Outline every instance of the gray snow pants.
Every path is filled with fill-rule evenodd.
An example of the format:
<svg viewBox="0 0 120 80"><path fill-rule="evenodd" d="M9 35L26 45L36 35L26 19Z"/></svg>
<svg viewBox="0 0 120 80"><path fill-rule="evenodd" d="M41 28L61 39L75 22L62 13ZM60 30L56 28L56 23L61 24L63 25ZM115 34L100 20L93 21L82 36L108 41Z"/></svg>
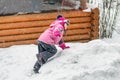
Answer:
<svg viewBox="0 0 120 80"><path fill-rule="evenodd" d="M39 53L42 57L45 62L51 57L54 55L55 55L55 54L57 51L56 47L53 45L47 44L43 42L39 41L38 44L38 51Z"/></svg>
<svg viewBox="0 0 120 80"><path fill-rule="evenodd" d="M42 61L44 65L50 57L54 56L57 51L56 47L53 45L47 44L43 42L39 41L38 42L38 51L39 53L42 57L43 61ZM37 60L34 66L34 69L35 67L38 71L41 66L39 63L39 61Z"/></svg>

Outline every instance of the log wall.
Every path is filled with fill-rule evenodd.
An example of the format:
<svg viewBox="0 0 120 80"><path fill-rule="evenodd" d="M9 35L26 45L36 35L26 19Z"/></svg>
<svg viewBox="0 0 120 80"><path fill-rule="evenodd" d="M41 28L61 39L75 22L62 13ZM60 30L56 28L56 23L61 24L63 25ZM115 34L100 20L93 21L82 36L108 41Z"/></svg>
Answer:
<svg viewBox="0 0 120 80"><path fill-rule="evenodd" d="M47 29L49 26L51 22L53 22L58 14L58 12L51 12L49 13L31 14L21 15L3 16L0 17L0 47L8 47L13 45L28 44L35 44L37 43L37 39L43 31ZM70 27L69 25L68 29L66 33L68 35L63 37L64 41L68 42L75 41L83 42L87 42L94 39L97 39L99 35L99 11L96 7L96 9L92 10L92 12L88 12L76 11L64 11L59 14L61 14L66 18L70 20Z"/></svg>

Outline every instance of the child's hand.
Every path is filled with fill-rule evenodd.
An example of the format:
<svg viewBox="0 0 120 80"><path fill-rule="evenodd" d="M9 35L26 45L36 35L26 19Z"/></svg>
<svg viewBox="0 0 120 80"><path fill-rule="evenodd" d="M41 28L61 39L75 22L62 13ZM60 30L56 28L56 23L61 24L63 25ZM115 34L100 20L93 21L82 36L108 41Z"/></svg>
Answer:
<svg viewBox="0 0 120 80"><path fill-rule="evenodd" d="M60 46L63 50L67 48L70 48L70 46L66 46L65 43L62 43Z"/></svg>

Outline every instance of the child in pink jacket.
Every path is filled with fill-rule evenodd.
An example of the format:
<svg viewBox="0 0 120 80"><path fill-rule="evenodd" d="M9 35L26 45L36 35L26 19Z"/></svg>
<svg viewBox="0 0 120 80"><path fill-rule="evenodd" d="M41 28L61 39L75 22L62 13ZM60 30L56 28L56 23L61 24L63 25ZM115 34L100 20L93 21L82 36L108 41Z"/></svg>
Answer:
<svg viewBox="0 0 120 80"><path fill-rule="evenodd" d="M37 60L34 66L33 72L34 71L35 73L39 73L39 70L42 65L46 63L48 59L54 55L56 55L54 54L58 51L57 50L55 46L56 44L64 50L65 49L70 47L68 46L66 46L64 42L62 40L63 35L66 30L68 25L69 25L69 21L62 16L63 15L58 15L56 20L50 25L50 28L49 28L42 33L38 39L38 49L39 53L35 56L37 56Z"/></svg>

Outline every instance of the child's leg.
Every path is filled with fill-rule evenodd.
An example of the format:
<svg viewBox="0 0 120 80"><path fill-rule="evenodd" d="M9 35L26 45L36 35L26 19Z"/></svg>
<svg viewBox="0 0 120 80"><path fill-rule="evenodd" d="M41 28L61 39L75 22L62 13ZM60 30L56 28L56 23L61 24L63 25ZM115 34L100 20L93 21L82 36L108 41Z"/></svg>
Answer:
<svg viewBox="0 0 120 80"><path fill-rule="evenodd" d="M41 66L37 60L36 63L35 63L33 71L36 73L40 73L38 72Z"/></svg>
<svg viewBox="0 0 120 80"><path fill-rule="evenodd" d="M39 70L43 63L44 64L45 64L49 58L53 56L57 51L56 47L54 45L50 45L42 42L39 42L38 47L38 49L40 53L38 54L37 55L37 59L38 59L35 64L34 67L34 69L33 69L35 73L38 73Z"/></svg>
<svg viewBox="0 0 120 80"><path fill-rule="evenodd" d="M39 56L40 56L42 55L38 54L36 55L37 59L36 63L34 64L34 68L33 69L35 73L40 73L38 72L41 67L45 62L41 56L39 60Z"/></svg>
<svg viewBox="0 0 120 80"><path fill-rule="evenodd" d="M38 41L38 53L44 52L45 50L43 46L42 47L42 42Z"/></svg>
<svg viewBox="0 0 120 80"><path fill-rule="evenodd" d="M57 51L56 47L53 45L47 44L43 42L39 42L38 46L39 54L37 54L37 59L38 57L39 62L43 62L43 65L48 59L48 58L52 57Z"/></svg>
<svg viewBox="0 0 120 80"><path fill-rule="evenodd" d="M35 73L40 73L38 72L41 66L41 65L38 60L37 60L34 65L33 70ZM38 51L39 53L44 51L44 49L41 45L39 41L38 44ZM37 53L37 55L38 55L38 54Z"/></svg>
<svg viewBox="0 0 120 80"><path fill-rule="evenodd" d="M56 47L53 45L51 45L43 43L42 45L44 45L44 47L45 51L40 53L41 54L44 61L45 63L50 57L54 56L57 51Z"/></svg>

